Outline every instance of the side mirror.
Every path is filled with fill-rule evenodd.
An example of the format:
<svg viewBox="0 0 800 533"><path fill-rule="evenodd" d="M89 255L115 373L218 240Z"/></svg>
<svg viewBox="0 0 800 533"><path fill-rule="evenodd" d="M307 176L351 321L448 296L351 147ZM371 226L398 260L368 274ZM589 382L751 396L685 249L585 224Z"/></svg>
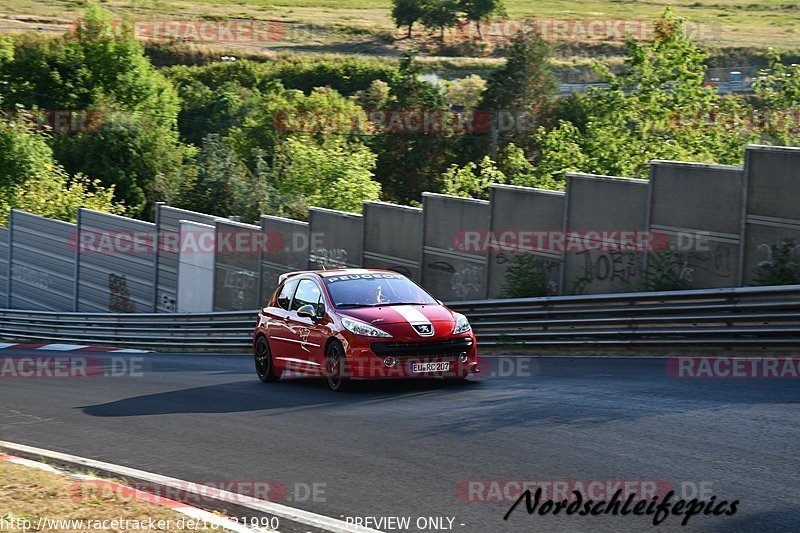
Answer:
<svg viewBox="0 0 800 533"><path fill-rule="evenodd" d="M298 316L305 317L315 320L317 319L317 314L314 306L310 305L302 305L297 311Z"/></svg>

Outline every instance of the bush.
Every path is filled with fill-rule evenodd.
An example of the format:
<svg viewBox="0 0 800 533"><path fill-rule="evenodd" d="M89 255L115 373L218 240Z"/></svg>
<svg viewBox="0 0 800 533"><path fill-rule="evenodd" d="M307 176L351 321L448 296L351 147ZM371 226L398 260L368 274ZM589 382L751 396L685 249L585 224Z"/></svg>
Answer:
<svg viewBox="0 0 800 533"><path fill-rule="evenodd" d="M505 282L502 293L504 297L510 298L529 297L539 297L548 296L552 294L546 274L542 268L534 262L534 256L527 254L515 254L505 273Z"/></svg>
<svg viewBox="0 0 800 533"><path fill-rule="evenodd" d="M762 262L753 270L753 284L762 286L800 284L800 243L794 238L783 239L780 245L771 245L770 250L770 258Z"/></svg>
<svg viewBox="0 0 800 533"><path fill-rule="evenodd" d="M639 291L664 291L679 290L686 287L680 276L681 269L680 260L674 249L670 247L661 252L650 255L648 261L648 268L642 272L638 285Z"/></svg>

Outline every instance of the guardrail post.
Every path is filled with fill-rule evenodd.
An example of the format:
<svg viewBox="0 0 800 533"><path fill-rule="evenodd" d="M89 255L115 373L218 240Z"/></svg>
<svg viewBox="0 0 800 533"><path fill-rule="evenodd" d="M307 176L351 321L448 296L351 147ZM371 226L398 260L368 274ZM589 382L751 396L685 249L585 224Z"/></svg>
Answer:
<svg viewBox="0 0 800 533"><path fill-rule="evenodd" d="M152 242L154 247L153 274L154 293L153 294L153 312L158 312L159 290L159 275L160 243L160 216L161 206L166 205L166 202L156 202L154 206L154 216L155 230Z"/></svg>
<svg viewBox="0 0 800 533"><path fill-rule="evenodd" d="M12 209L9 214L8 238L7 245L7 258L6 303L5 307L11 309L12 291L12 273L13 269L12 264L13 256L12 252L13 248L13 237L14 233L13 229L14 225L14 210Z"/></svg>
<svg viewBox="0 0 800 533"><path fill-rule="evenodd" d="M73 300L73 311L76 312L79 310L79 278L81 255L81 242L82 232L81 219L82 207L78 207L76 218L76 248L74 268Z"/></svg>

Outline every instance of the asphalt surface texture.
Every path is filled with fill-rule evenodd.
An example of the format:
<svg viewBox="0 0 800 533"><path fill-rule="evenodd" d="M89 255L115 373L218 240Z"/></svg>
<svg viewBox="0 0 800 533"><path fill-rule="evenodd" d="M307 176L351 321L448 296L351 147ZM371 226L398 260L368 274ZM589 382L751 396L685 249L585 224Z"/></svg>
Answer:
<svg viewBox="0 0 800 533"><path fill-rule="evenodd" d="M0 378L0 439L123 465L191 481L226 480L246 486L249 481L267 481L286 492L278 496L280 503L340 519L407 517L410 523L370 521L369 526L385 531L521 532L525 531L797 531L800 514L800 461L796 458L800 436L800 381L796 379L682 379L670 376L666 359L627 357L541 357L515 356L485 358L481 377L461 383L422 380L410 382L362 382L353 393L334 393L319 379L290 379L269 385L258 382L249 356L172 354L89 354L124 375L53 379ZM694 516L682 527L682 516L669 516L656 527L652 515L527 514L524 501L504 520L519 493L514 482L537 482L532 487L587 487L593 481L613 490L620 482L675 490L677 498L738 502L737 512L730 516ZM88 354L45 354L8 349L0 353L3 358L30 355L84 357ZM136 364L133 372L124 371L125 361Z"/></svg>

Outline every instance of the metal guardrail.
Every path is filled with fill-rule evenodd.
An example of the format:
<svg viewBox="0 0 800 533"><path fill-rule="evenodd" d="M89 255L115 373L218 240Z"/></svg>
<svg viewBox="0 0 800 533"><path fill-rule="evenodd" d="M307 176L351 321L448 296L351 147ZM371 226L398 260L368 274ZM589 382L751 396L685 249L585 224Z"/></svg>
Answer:
<svg viewBox="0 0 800 533"><path fill-rule="evenodd" d="M708 347L800 347L800 285L786 286L592 295L451 302L448 306L468 316L477 334L479 345L540 347L577 346L588 347L611 346L648 346L679 347L688 345ZM214 351L249 350L257 311L178 314L109 314L0 310L0 338L22 342L61 342L146 348L164 351Z"/></svg>

